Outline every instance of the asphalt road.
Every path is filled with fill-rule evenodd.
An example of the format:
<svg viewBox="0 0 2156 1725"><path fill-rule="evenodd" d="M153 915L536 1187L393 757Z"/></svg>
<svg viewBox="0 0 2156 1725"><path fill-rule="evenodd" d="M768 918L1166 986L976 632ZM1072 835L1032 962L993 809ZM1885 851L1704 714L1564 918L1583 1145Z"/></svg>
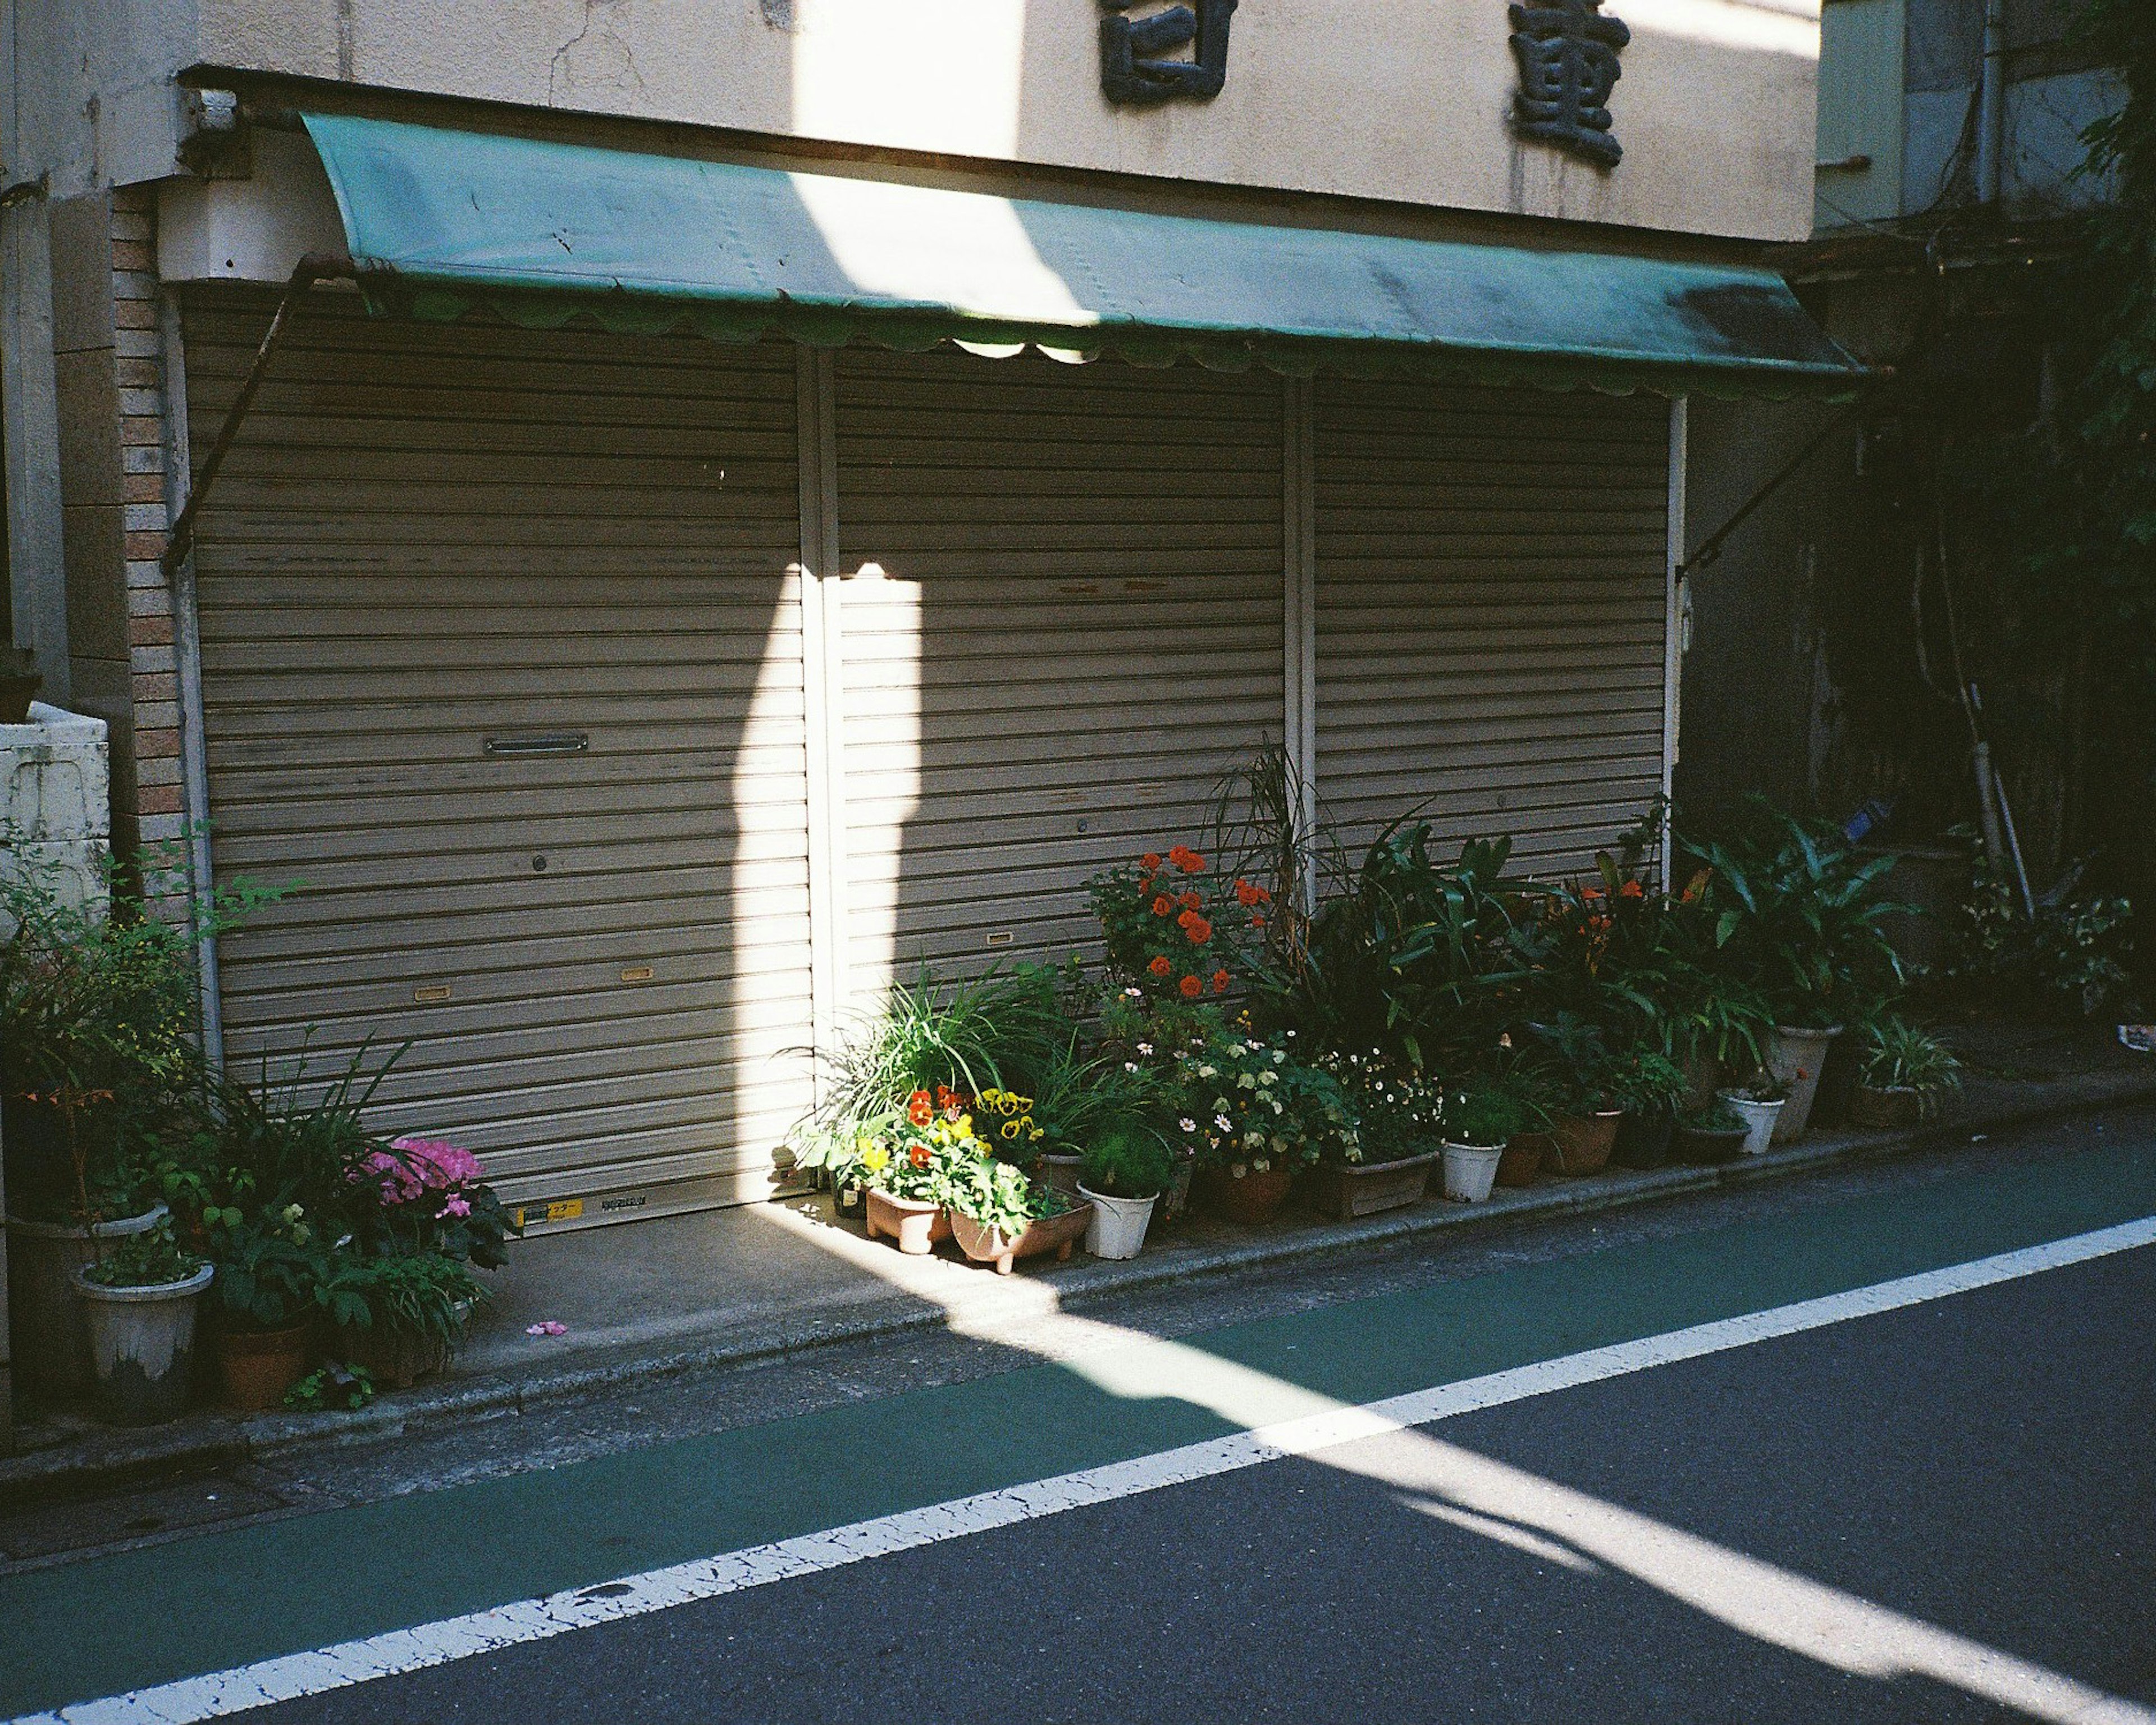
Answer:
<svg viewBox="0 0 2156 1725"><path fill-rule="evenodd" d="M1210 1291L1191 1302L1214 1326L1135 1308L1045 1319L1034 1335L885 1348L694 1384L446 1442L431 1474L420 1443L316 1466L313 1478L180 1482L101 1504L52 1507L0 1588L0 1714L140 1687L573 1589L634 1615L256 1710L263 1721L1340 1720L1951 1721L2040 1717L2156 1725L2156 1246L2044 1268L2028 1255L2156 1214L2156 1132L2126 1117L1768 1197L1667 1207L1588 1231L1523 1230L1450 1255L1419 1255ZM645 1571L857 1522L899 1526L928 1507L1087 1469L1103 1478L1239 1440L1239 1431L1446 1386L1519 1381L1514 1399L1092 1502L664 1609L642 1609ZM1832 1320L1680 1358L1548 1383L1537 1375L1824 1300ZM2005 1262L1989 1284L1852 1317L1862 1290L1981 1260Z"/></svg>

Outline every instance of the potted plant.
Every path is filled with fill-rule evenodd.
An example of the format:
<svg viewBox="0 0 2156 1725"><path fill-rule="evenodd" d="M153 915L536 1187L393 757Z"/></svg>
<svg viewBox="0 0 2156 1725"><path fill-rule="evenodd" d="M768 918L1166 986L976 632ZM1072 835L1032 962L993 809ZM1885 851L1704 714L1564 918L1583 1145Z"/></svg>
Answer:
<svg viewBox="0 0 2156 1725"><path fill-rule="evenodd" d="M1649 1048L1637 1047L1613 1063L1605 1079L1609 1095L1624 1110L1613 1146L1612 1161L1620 1166L1640 1169L1657 1168L1668 1161L1677 1118L1687 1094L1689 1081L1681 1068L1665 1055Z"/></svg>
<svg viewBox="0 0 2156 1725"><path fill-rule="evenodd" d="M1106 1131L1086 1155L1078 1195L1092 1207L1086 1240L1086 1251L1096 1257L1112 1260L1135 1259L1142 1249L1156 1203L1174 1178L1176 1158L1157 1133L1134 1122Z"/></svg>
<svg viewBox="0 0 2156 1725"><path fill-rule="evenodd" d="M1355 1126L1354 1137L1333 1139L1308 1176L1310 1200L1319 1213L1342 1221L1421 1202L1442 1153L1444 1099L1441 1089L1416 1071L1374 1050L1332 1057L1322 1064L1340 1085Z"/></svg>
<svg viewBox="0 0 2156 1725"><path fill-rule="evenodd" d="M1445 1108L1442 1161L1445 1195L1449 1199L1470 1204L1488 1199L1507 1145L1523 1132L1528 1118L1525 1105L1518 1096L1501 1086L1486 1085L1466 1089L1450 1100Z"/></svg>
<svg viewBox="0 0 2156 1725"><path fill-rule="evenodd" d="M1961 1070L1958 1060L1939 1040L1905 1019L1890 1015L1877 1021L1866 1034L1858 1086L1851 1096L1850 1113L1852 1124L1875 1128L1907 1127L1935 1113L1942 1098L1961 1086Z"/></svg>
<svg viewBox="0 0 2156 1725"><path fill-rule="evenodd" d="M1821 1076L1835 1041L1843 1034L1842 1025L1810 1026L1777 1023L1768 1037L1764 1052L1766 1069L1785 1093L1784 1106L1776 1123L1772 1142L1794 1142L1805 1132L1810 1121Z"/></svg>
<svg viewBox="0 0 2156 1725"><path fill-rule="evenodd" d="M1009 1275L1019 1259L1052 1251L1059 1261L1068 1260L1077 1240L1085 1235L1091 1217L1087 1205L1072 1204L1065 1194L1033 1180L1017 1167L983 1153L957 1158L948 1169L944 1189L953 1235L966 1256L975 1262L993 1264L999 1275Z"/></svg>
<svg viewBox="0 0 2156 1725"><path fill-rule="evenodd" d="M1555 1172L1576 1177L1599 1172L1609 1161L1622 1111L1608 1092L1604 1076L1610 1064L1604 1034L1599 1026L1565 1010L1551 1023L1531 1024L1528 1029L1543 1046L1551 1064L1551 1106L1545 1155ZM1591 914L1590 923L1605 919Z"/></svg>
<svg viewBox="0 0 2156 1725"><path fill-rule="evenodd" d="M1343 1157L1357 1153L1355 1128L1340 1086L1327 1071L1293 1057L1286 1036L1268 1040L1230 1031L1178 1055L1184 1111L1174 1116L1178 1142L1192 1145L1205 1199L1225 1219L1251 1225L1271 1219L1286 1201L1297 1172L1317 1163L1330 1146Z"/></svg>
<svg viewBox="0 0 2156 1725"><path fill-rule="evenodd" d="M925 1255L952 1235L948 1183L958 1162L983 1153L973 1142L973 1120L959 1109L955 1097L939 1111L929 1090L914 1091L887 1141L879 1139L860 1155L860 1166L868 1183L866 1228L869 1238L888 1237L907 1255Z"/></svg>
<svg viewBox="0 0 2156 1725"><path fill-rule="evenodd" d="M316 1234L305 1206L295 1200L278 1208L249 1208L237 1199L227 1204L204 1206L200 1214L207 1255L217 1271L215 1314L209 1340L221 1400L235 1410L259 1413L281 1405L287 1391L313 1364L320 1293L331 1276L330 1251Z"/></svg>
<svg viewBox="0 0 2156 1725"><path fill-rule="evenodd" d="M336 1327L338 1350L346 1363L363 1371L377 1388L409 1389L419 1378L444 1370L464 1333L472 1312L487 1294L468 1264L435 1251L393 1250L376 1255L346 1256L337 1262L324 1287L324 1302Z"/></svg>
<svg viewBox="0 0 2156 1725"><path fill-rule="evenodd" d="M198 1304L216 1274L212 1265L179 1249L168 1219L100 1250L95 1261L74 1273L74 1284L85 1311L97 1411L110 1423L133 1426L162 1423L179 1416L188 1401Z"/></svg>
<svg viewBox="0 0 2156 1725"><path fill-rule="evenodd" d="M1743 1154L1763 1155L1769 1147L1776 1125L1786 1104L1787 1091L1772 1073L1762 1069L1741 1086L1723 1089L1719 1094L1720 1101L1746 1125L1746 1137L1740 1147Z"/></svg>
<svg viewBox="0 0 2156 1725"><path fill-rule="evenodd" d="M1741 1154L1753 1128L1725 1101L1717 1100L1702 1108L1690 1109L1679 1117L1676 1130L1676 1153L1679 1161L1692 1164L1712 1164L1735 1161Z"/></svg>

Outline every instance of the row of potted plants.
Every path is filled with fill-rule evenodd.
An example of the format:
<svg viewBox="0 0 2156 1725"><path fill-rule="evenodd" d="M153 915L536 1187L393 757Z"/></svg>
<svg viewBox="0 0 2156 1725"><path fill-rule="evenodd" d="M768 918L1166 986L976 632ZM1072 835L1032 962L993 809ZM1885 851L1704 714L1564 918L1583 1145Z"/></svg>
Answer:
<svg viewBox="0 0 2156 1725"><path fill-rule="evenodd" d="M927 1251L947 1229L968 1255L1007 1268L1041 1240L1068 1244L1067 1204L1086 1207L1089 1245L1119 1255L1143 1237L1110 1215L1177 1213L1193 1185L1218 1214L1250 1222L1273 1214L1298 1182L1315 1208L1343 1218L1419 1200L1435 1176L1449 1198L1479 1202L1496 1184L1761 1153L1804 1132L1837 1045L1858 1122L1884 1123L1928 1111L1958 1078L1952 1055L1891 1009L1901 983L1876 885L1883 870L1818 829L1763 809L1732 834L1681 848L1682 888L1666 893L1637 855L1607 854L1586 880L1551 883L1512 878L1507 840L1471 843L1450 864L1434 860L1429 827L1404 821L1382 834L1353 867L1296 835L1258 832L1228 868L1182 844L1102 873L1088 887L1104 938L1106 969L1021 968L942 990L924 976L848 1041L829 1102L797 1135L796 1154L860 1196L871 1230ZM1293 798L1250 796L1250 805L1296 806Z"/></svg>
<svg viewBox="0 0 2156 1725"><path fill-rule="evenodd" d="M228 891L212 909L210 928L186 929L158 920L116 892L111 914L75 906L31 865L0 887L0 1045L6 1060L4 1106L12 1301L19 1374L49 1401L88 1396L107 1420L135 1425L174 1418L201 1389L239 1411L274 1408L299 1389L303 1404L355 1404L379 1386L401 1386L445 1362L515 1230L472 1154L436 1140L383 1137L364 1124L363 1112L395 1056L367 1072L366 1050L326 1084L212 1073L193 1035L194 940L251 910L263 894Z"/></svg>

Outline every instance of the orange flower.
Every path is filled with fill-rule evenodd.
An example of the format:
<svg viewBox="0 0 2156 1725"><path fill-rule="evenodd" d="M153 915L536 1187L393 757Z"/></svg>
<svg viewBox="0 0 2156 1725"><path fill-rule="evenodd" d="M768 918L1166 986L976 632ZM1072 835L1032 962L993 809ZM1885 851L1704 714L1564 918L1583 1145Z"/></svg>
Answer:
<svg viewBox="0 0 2156 1725"><path fill-rule="evenodd" d="M907 1106L907 1116L910 1122L916 1126L927 1126L933 1117L933 1109L929 1092L926 1089L915 1091L910 1096Z"/></svg>
<svg viewBox="0 0 2156 1725"><path fill-rule="evenodd" d="M1155 897L1151 906L1153 914L1161 916L1167 916L1174 907L1165 895Z"/></svg>
<svg viewBox="0 0 2156 1725"><path fill-rule="evenodd" d="M1250 919L1250 926L1255 929L1262 930L1267 926L1267 920L1263 914L1254 914Z"/></svg>
<svg viewBox="0 0 2156 1725"><path fill-rule="evenodd" d="M1178 865L1184 873L1196 874L1204 872L1208 865L1203 855L1187 850Z"/></svg>
<svg viewBox="0 0 2156 1725"><path fill-rule="evenodd" d="M1227 970L1223 968L1215 970L1211 979L1214 993L1225 993L1229 986L1230 978Z"/></svg>
<svg viewBox="0 0 2156 1725"><path fill-rule="evenodd" d="M1159 854L1148 852L1141 858L1142 867L1149 874L1158 872L1162 866L1163 860Z"/></svg>
<svg viewBox="0 0 2156 1725"><path fill-rule="evenodd" d="M1173 967L1168 958L1164 956L1158 956L1152 959L1148 968L1152 974L1164 978L1172 973Z"/></svg>
<svg viewBox="0 0 2156 1725"><path fill-rule="evenodd" d="M909 1149L909 1156L913 1166L917 1169L926 1169L932 1159L932 1153L927 1145L916 1144Z"/></svg>
<svg viewBox="0 0 2156 1725"><path fill-rule="evenodd" d="M1636 880L1627 880L1620 889L1620 896L1626 898L1640 899L1644 897L1644 888L1641 883Z"/></svg>
<svg viewBox="0 0 2156 1725"><path fill-rule="evenodd" d="M1191 912L1191 920L1183 925L1187 937L1194 945L1203 945L1209 941L1213 932L1213 926L1204 918Z"/></svg>
<svg viewBox="0 0 2156 1725"><path fill-rule="evenodd" d="M1179 986L1180 992L1186 999L1198 999L1203 991L1203 985L1196 976L1185 976L1181 980Z"/></svg>
<svg viewBox="0 0 2156 1725"><path fill-rule="evenodd" d="M1240 904L1245 908L1251 908L1270 901L1270 895L1266 890L1246 880L1239 879L1235 885L1235 892Z"/></svg>
<svg viewBox="0 0 2156 1725"><path fill-rule="evenodd" d="M1188 847L1178 843L1172 847L1168 854L1168 861L1178 868L1185 868L1188 861L1194 855Z"/></svg>
<svg viewBox="0 0 2156 1725"><path fill-rule="evenodd" d="M1193 891L1184 891L1178 899L1178 904L1186 911L1197 911L1202 908L1203 901L1199 895Z"/></svg>

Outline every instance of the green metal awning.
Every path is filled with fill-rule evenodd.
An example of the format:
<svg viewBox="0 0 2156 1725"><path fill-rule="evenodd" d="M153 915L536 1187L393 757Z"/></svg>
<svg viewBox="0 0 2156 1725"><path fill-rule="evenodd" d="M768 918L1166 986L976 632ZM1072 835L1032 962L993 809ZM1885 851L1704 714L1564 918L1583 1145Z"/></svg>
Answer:
<svg viewBox="0 0 2156 1725"><path fill-rule="evenodd" d="M1851 393L1864 371L1813 323L1777 274L1602 254L1538 250L1197 219L636 153L345 116L305 116L327 172L371 309L410 316L453 319L481 308L523 326L555 326L585 317L619 332L688 328L732 341L774 332L824 346L860 338L906 350L954 340L988 352L1036 346L1063 357L1110 353L1145 365L1191 357L1212 367L1364 374L1428 371L1492 381L1768 395Z"/></svg>

